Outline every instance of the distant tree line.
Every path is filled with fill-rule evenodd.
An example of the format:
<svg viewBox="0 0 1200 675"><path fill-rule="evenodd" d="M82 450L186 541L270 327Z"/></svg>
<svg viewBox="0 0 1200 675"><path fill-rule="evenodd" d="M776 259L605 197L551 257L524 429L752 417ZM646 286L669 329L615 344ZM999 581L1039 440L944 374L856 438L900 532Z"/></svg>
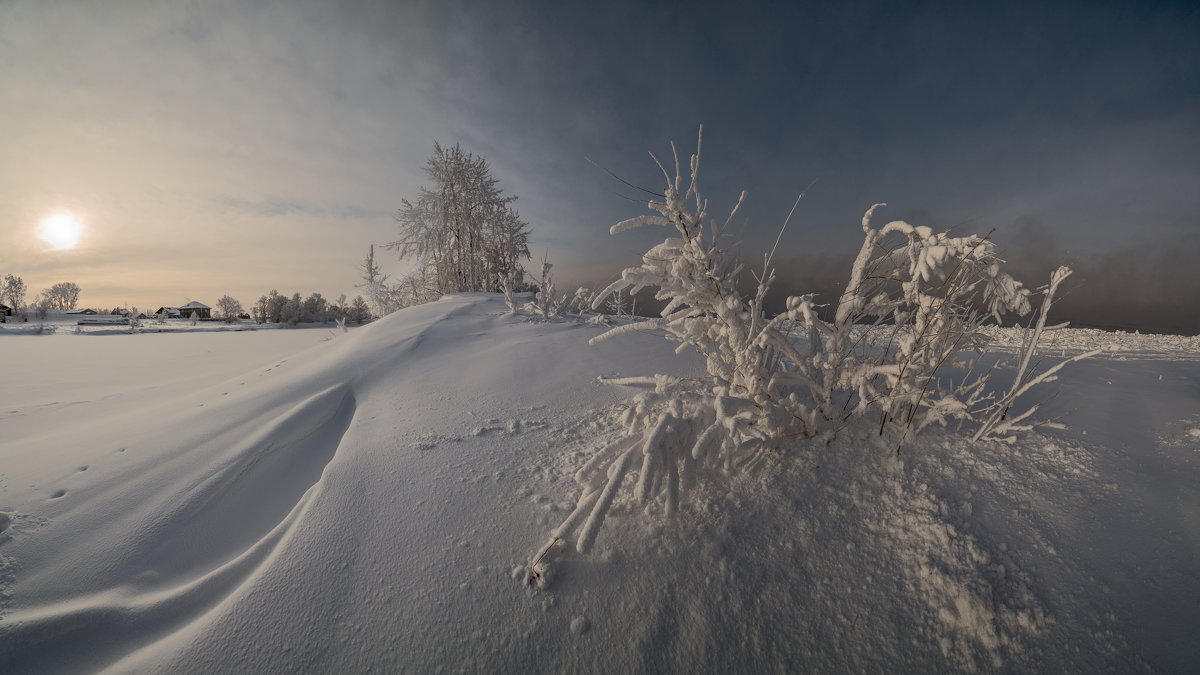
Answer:
<svg viewBox="0 0 1200 675"><path fill-rule="evenodd" d="M343 319L348 323L364 323L374 318L370 306L362 296L357 296L350 302L345 294L340 295L336 301L330 301L323 297L321 293L314 293L304 299L299 293L288 296L273 289L268 294L260 297L250 310L250 317L259 324L270 323L283 323L294 325L301 323L328 323ZM218 314L227 316L228 312L218 300ZM241 305L237 304L237 312L241 313ZM232 310L232 304L227 309Z"/></svg>

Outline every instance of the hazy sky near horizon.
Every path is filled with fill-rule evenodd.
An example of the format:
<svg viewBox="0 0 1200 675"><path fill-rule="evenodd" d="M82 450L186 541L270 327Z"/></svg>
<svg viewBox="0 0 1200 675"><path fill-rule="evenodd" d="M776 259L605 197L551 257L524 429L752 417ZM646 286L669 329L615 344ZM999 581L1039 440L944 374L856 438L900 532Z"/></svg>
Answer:
<svg viewBox="0 0 1200 675"><path fill-rule="evenodd" d="M610 223L645 212L639 196L588 162L589 158L634 183L657 189L661 180L646 151L666 154L669 139L690 152L700 123L705 128L703 178L715 212L723 213L743 187L751 198L740 220L748 252L769 246L798 191L814 181L780 247L791 260L855 250L861 213L874 202L890 203L880 215L938 227L997 228L1001 244L1033 229L1068 260L1126 250L1200 248L1200 11L1194 3L887 3L255 2L0 1L0 272L24 276L32 294L61 280L79 283L84 307L153 306L232 295L247 305L267 291L352 295L365 249L395 237L393 213L426 180L421 170L435 140L483 155L531 227L536 256L548 249L562 280L599 280L632 263L661 230L608 237ZM78 248L50 251L35 235L41 220L66 209L86 224Z"/></svg>

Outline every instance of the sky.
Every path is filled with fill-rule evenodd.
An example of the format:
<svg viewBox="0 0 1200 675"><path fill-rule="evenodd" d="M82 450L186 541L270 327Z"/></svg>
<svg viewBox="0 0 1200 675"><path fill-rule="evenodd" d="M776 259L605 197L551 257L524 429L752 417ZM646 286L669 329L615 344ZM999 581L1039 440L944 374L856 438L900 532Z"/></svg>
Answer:
<svg viewBox="0 0 1200 675"><path fill-rule="evenodd" d="M779 245L780 289L789 293L836 286L862 235L857 222L872 203L887 202L881 218L994 235L1015 267L1040 276L1059 261L1078 269L1069 295L1084 322L1200 331L1200 154L1200 8L1193 3L898 3L248 2L0 1L0 274L22 275L33 293L63 280L81 285L81 306L150 308L231 295L247 305L268 291L353 295L366 249L396 238L395 211L427 181L421 170L436 140L483 156L530 226L535 257L548 253L562 286L610 279L665 233L655 228L609 237L609 224L646 212L641 196L607 174L656 190L662 181L647 151L669 157L671 141L690 154L703 124L702 186L715 213L724 213L744 188L750 196L736 223L748 259L769 248L798 193L809 186ZM78 247L52 251L36 235L43 219L66 210L85 224ZM399 274L406 266L389 257L386 269Z"/></svg>

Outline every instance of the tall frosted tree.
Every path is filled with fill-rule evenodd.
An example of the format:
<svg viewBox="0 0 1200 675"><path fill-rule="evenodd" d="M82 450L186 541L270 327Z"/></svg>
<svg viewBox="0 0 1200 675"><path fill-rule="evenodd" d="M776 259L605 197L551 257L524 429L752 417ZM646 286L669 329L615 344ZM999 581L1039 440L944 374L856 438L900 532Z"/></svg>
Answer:
<svg viewBox="0 0 1200 675"><path fill-rule="evenodd" d="M264 295L259 298L254 308L254 318L257 323L260 324L266 323L268 319L268 297Z"/></svg>
<svg viewBox="0 0 1200 675"><path fill-rule="evenodd" d="M283 323L286 319L286 312L288 304L288 300L287 296L280 294L276 289L272 289L267 296L267 321L274 323Z"/></svg>
<svg viewBox="0 0 1200 675"><path fill-rule="evenodd" d="M415 200L404 199L397 215L400 237L386 246L402 259L416 260L430 289L437 293L498 290L503 276L521 274L520 260L529 258L527 225L511 205L517 197L504 195L484 158L465 152L457 145L447 148L435 142L434 151L424 169L433 185L421 188Z"/></svg>

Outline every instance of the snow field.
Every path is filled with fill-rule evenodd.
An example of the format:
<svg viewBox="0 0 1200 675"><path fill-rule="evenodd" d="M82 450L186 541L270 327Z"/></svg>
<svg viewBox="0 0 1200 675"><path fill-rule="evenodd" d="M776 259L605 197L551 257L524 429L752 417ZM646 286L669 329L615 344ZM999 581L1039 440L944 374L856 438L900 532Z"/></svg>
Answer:
<svg viewBox="0 0 1200 675"><path fill-rule="evenodd" d="M1070 429L1026 435L1015 445L971 444L958 434L932 429L896 450L864 430L772 455L754 471L698 482L669 519L619 494L589 555L556 549L553 582L542 592L522 585L527 562L580 498L574 474L615 435L625 400L641 389L596 380L661 372L695 377L703 365L657 337L633 334L588 347L603 328L509 316L500 295L467 294L408 309L324 342L320 331L267 331L245 334L5 337L16 370L0 394L6 431L0 439L0 661L17 672L36 671L473 671L674 672L902 670L1185 671L1196 667L1200 552L1199 361L1192 352L1155 347L1148 357L1132 337L1125 358L1081 362L1064 371L1045 416L1063 415ZM156 377L98 377L136 354ZM182 357L198 365L165 382L161 370Z"/></svg>

